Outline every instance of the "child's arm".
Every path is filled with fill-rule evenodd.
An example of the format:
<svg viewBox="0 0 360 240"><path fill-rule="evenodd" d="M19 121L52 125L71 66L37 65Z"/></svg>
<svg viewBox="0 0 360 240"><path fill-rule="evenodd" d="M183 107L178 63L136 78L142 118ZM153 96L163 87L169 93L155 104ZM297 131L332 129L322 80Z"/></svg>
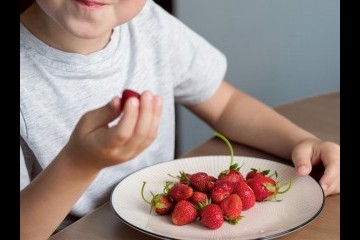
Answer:
<svg viewBox="0 0 360 240"><path fill-rule="evenodd" d="M144 150L156 138L161 109L161 102L160 98L149 93L141 95L140 105L136 98L130 98L125 105L124 115L119 124L108 129L107 124L116 118L120 112L120 99L116 98L105 106L85 114L78 123L69 141L52 163L25 188L20 193L20 239L34 239L39 240L48 238L66 216L77 201L102 168L130 160Z"/></svg>
<svg viewBox="0 0 360 240"><path fill-rule="evenodd" d="M340 146L334 143L322 141L310 133L302 129L269 107L255 99L236 89L228 83L223 82L217 91L210 99L203 103L192 106L188 106L190 110L199 116L217 130L221 132L231 139L238 142L258 148L286 159L292 159L299 175L306 175L310 173L312 165L322 162L325 167L325 171L323 176L320 180L326 195L340 193Z"/></svg>

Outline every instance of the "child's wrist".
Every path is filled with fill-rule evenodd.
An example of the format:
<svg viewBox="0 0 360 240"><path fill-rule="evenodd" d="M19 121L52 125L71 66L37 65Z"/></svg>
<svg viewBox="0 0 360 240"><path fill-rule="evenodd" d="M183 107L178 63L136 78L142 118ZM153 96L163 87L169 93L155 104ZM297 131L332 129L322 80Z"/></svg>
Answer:
<svg viewBox="0 0 360 240"><path fill-rule="evenodd" d="M91 175L98 174L102 168L99 166L95 166L85 159L82 159L71 151L67 145L61 150L61 151L58 156L59 160L63 162L70 171L73 171L80 175Z"/></svg>

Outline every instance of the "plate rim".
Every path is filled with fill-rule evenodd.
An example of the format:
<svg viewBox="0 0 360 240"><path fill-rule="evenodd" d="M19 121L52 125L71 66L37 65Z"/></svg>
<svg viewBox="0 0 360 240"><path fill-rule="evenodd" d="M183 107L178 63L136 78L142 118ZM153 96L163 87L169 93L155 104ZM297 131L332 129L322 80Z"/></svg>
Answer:
<svg viewBox="0 0 360 240"><path fill-rule="evenodd" d="M152 236L156 237L160 239L175 240L189 240L187 239L183 239L164 236L156 233L145 230L132 224L120 216L114 207L113 202L114 192L118 186L123 181L128 177L136 173L145 169L153 167L157 165L164 164L175 161L179 161L187 159L197 158L216 157L230 157L230 155L202 155L198 156L194 156L181 158L178 158L168 161L157 163L153 165L144 167L137 170L127 175L112 188L110 199L110 205L112 210L121 221L128 226L136 230L146 234ZM296 231L304 227L314 220L320 214L324 207L326 197L324 192L319 182L314 179L311 175L307 175L319 186L322 194L322 201L321 206L315 214L310 218L306 221L293 228L270 235L264 237L256 238L250 238L246 240L256 240L271 239L279 237ZM270 161L278 164L287 166L293 168L293 166L272 160L263 158L247 156L234 155L234 159L236 157L248 159L256 159L264 161ZM231 239L236 240L236 237Z"/></svg>

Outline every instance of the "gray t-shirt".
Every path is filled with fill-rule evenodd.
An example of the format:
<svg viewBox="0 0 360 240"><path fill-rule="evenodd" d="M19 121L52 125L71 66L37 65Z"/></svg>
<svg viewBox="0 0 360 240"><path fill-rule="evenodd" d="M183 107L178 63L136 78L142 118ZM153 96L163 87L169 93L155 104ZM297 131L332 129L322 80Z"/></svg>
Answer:
<svg viewBox="0 0 360 240"><path fill-rule="evenodd" d="M111 100L113 96L120 95L125 87L141 92L148 90L163 97L163 109L157 138L147 149L135 158L125 163L103 169L86 191L73 207L72 215L82 216L107 200L112 189L121 179L139 169L173 159L175 126L174 107L175 102L183 104L194 104L203 102L215 92L224 77L226 69L226 61L225 56L202 38L157 5L152 0L148 0L140 14L129 22L115 28L110 41L104 49L86 56L79 54L63 52L48 46L33 35L20 23L20 134L29 149L20 144L20 189L24 188L33 178L53 160L66 143L75 125L85 112L99 107Z"/></svg>

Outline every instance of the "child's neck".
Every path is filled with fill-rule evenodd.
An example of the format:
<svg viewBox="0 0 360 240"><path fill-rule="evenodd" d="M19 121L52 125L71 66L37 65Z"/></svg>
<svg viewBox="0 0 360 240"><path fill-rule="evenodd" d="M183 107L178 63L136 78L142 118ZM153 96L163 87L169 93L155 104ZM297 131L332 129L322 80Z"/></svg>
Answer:
<svg viewBox="0 0 360 240"><path fill-rule="evenodd" d="M54 21L47 16L40 8L35 2L24 13L20 15L21 22L25 25L27 29L39 39L48 45L59 50L66 52L77 53L85 55L98 51L102 49L106 46L110 39L111 31L108 34L96 39L90 39L78 38L66 31L62 28Z"/></svg>

